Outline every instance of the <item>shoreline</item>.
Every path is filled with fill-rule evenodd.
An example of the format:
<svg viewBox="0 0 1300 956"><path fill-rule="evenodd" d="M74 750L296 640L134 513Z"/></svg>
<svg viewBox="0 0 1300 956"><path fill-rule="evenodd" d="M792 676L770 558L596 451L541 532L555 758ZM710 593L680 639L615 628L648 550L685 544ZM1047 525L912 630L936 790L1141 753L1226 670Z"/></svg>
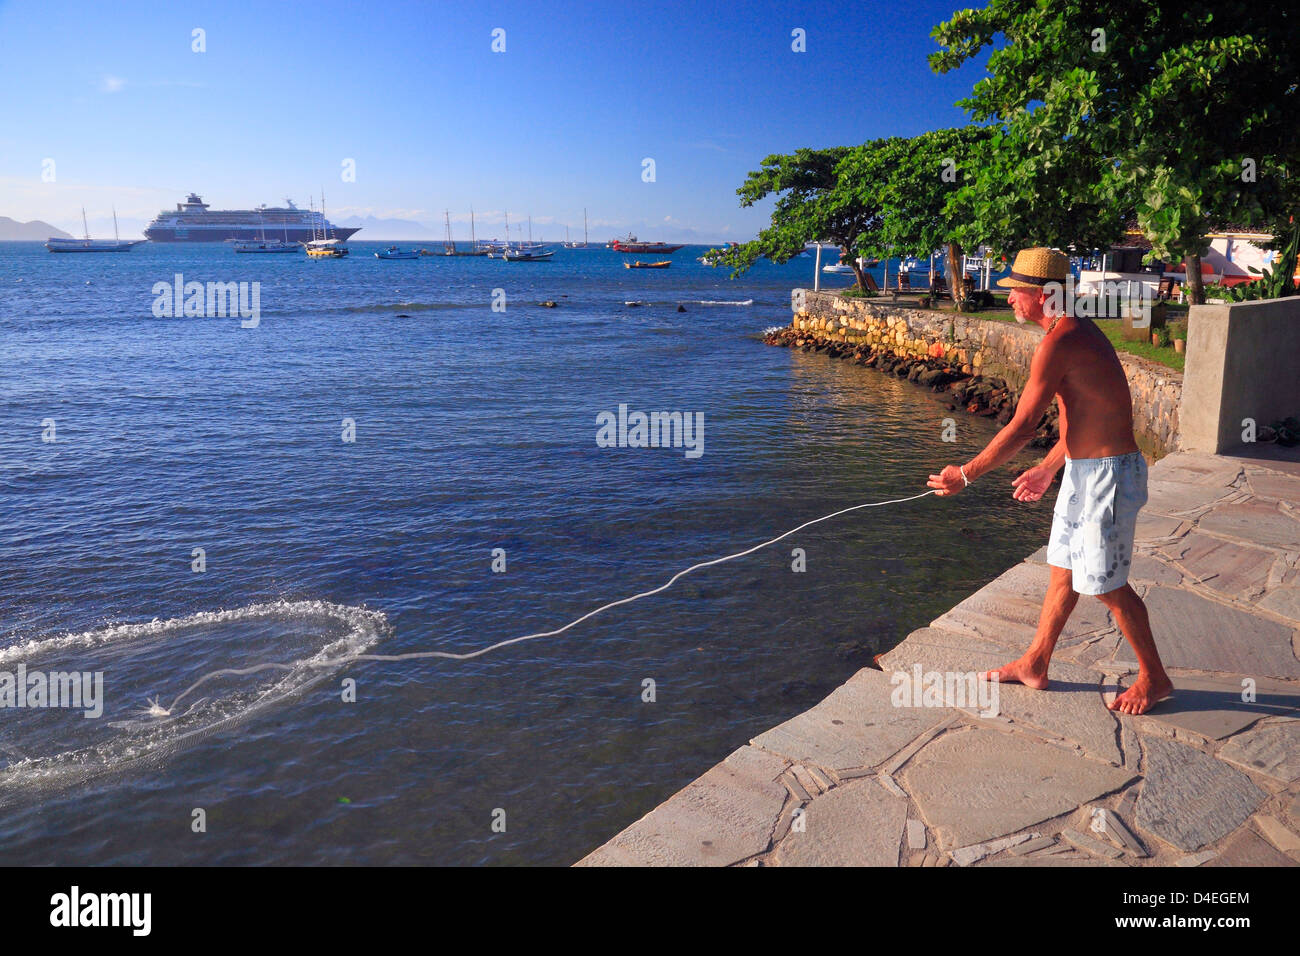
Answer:
<svg viewBox="0 0 1300 956"><path fill-rule="evenodd" d="M1150 467L1151 496L1139 519L1132 584L1145 601L1177 693L1143 716L1109 712L1105 702L1133 677L1137 663L1102 602L1082 599L1060 637L1047 692L1001 684L996 716L944 687L922 706L898 706L888 671L959 674L996 667L1018 655L1032 638L1049 573L1040 549L877 659L883 670L866 666L816 706L751 739L693 782L578 861L576 865L1167 866L1300 864L1300 609L1300 554L1285 547L1300 531L1300 450L1273 449L1275 459L1175 452Z"/></svg>

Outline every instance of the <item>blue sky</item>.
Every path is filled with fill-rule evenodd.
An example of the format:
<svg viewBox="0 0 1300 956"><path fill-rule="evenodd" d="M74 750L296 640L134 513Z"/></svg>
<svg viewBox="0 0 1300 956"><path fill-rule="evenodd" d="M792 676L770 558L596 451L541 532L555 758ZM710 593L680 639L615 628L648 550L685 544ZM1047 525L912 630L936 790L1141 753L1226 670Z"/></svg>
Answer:
<svg viewBox="0 0 1300 956"><path fill-rule="evenodd" d="M331 219L370 215L440 224L445 207L462 223L472 206L487 232L507 209L513 224L531 214L535 236L562 239L565 223L581 231L583 207L589 210L593 241L632 230L643 238L713 241L749 238L766 223L767 207L741 210L734 191L765 155L962 124L967 118L953 105L983 73L976 64L939 77L926 64L931 28L967 2L865 3L446 3L387 2L64 3L57 0L0 0L0 216L48 221L78 233L83 204L96 232L114 204L128 232L195 189L217 208L242 208L292 197L302 205L324 186ZM805 29L807 53L791 51L793 29ZM505 29L505 53L491 52L493 29ZM642 159L655 160L656 182L642 182ZM205 30L206 53L192 52L193 29ZM340 178L345 159L356 160L356 182ZM41 181L45 159L54 159L55 182Z"/></svg>

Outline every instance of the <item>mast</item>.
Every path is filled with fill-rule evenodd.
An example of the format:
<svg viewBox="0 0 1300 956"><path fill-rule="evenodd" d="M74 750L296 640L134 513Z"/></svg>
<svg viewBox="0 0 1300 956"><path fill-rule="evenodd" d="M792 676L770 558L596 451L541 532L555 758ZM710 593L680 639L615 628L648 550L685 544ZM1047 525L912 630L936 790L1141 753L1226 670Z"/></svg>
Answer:
<svg viewBox="0 0 1300 956"><path fill-rule="evenodd" d="M89 241L90 240L84 207L82 207L83 221L83 228L85 240Z"/></svg>
<svg viewBox="0 0 1300 956"><path fill-rule="evenodd" d="M446 250L448 254L455 254L455 246L451 231L449 217L449 210L445 210L446 234L447 232Z"/></svg>
<svg viewBox="0 0 1300 956"><path fill-rule="evenodd" d="M532 244L531 219L531 214L528 217L528 236L529 244Z"/></svg>
<svg viewBox="0 0 1300 956"><path fill-rule="evenodd" d="M510 246L509 233L508 210L505 210L505 228L506 234L505 247L505 251L509 251Z"/></svg>
<svg viewBox="0 0 1300 956"><path fill-rule="evenodd" d="M586 246L588 241L587 228L587 211L584 207L584 247Z"/></svg>
<svg viewBox="0 0 1300 956"><path fill-rule="evenodd" d="M471 205L471 229L472 251L477 252L478 249L475 231L474 218L474 213Z"/></svg>
<svg viewBox="0 0 1300 956"><path fill-rule="evenodd" d="M119 234L118 225L115 212L115 206L112 206L113 214L115 234L115 241L120 242L120 238Z"/></svg>

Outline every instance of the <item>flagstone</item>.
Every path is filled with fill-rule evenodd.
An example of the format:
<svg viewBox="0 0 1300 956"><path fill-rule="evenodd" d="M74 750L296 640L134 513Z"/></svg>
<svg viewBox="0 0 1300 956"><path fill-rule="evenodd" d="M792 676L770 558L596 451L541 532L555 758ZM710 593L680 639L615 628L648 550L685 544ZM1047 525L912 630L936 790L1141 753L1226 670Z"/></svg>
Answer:
<svg viewBox="0 0 1300 956"><path fill-rule="evenodd" d="M1100 675L1096 671L1062 660L1053 660L1049 670L1051 684L1047 691L1038 691L1014 683L991 685L982 691L988 701L996 693L997 713L1014 721L1040 727L1079 745L1091 756L1117 764L1123 758L1116 741L1116 718L1105 706L1101 697ZM1009 663L1007 651L990 642L961 637L945 631L930 629L928 634L911 638L881 658L882 667L914 676L916 664L920 664L923 674L930 672L958 675L994 669ZM986 716L979 699L960 701L954 697L945 697L946 704L979 716ZM963 697L970 692L963 688Z"/></svg>
<svg viewBox="0 0 1300 956"><path fill-rule="evenodd" d="M1140 718L1195 733L1208 740L1220 740L1231 736L1266 717L1290 714L1300 708L1300 685L1261 678L1247 678L1240 675L1185 675L1171 674L1175 688L1174 697L1157 705ZM1252 680L1254 700L1243 700L1243 693L1251 686L1243 682Z"/></svg>
<svg viewBox="0 0 1300 956"><path fill-rule="evenodd" d="M1232 485L1243 470L1243 464L1232 457L1193 452L1183 452L1173 455L1168 455L1149 466L1149 476L1167 480L1204 484L1216 487Z"/></svg>
<svg viewBox="0 0 1300 956"><path fill-rule="evenodd" d="M1190 747L1155 735L1142 735L1147 760L1144 783L1137 805L1136 822L1140 829L1185 852L1195 851L1220 839L1244 823L1268 795L1252 783L1247 776L1227 764Z"/></svg>
<svg viewBox="0 0 1300 956"><path fill-rule="evenodd" d="M1145 554L1134 554L1130 570L1129 581L1135 585L1139 582L1158 585L1176 585L1182 582L1182 574L1174 567L1161 560Z"/></svg>
<svg viewBox="0 0 1300 956"><path fill-rule="evenodd" d="M815 706L754 738L751 742L755 747L799 761L813 763L834 771L879 764L940 719L942 713L932 708L895 707L891 699L892 686L886 673L865 667Z"/></svg>
<svg viewBox="0 0 1300 956"><path fill-rule="evenodd" d="M782 758L744 746L582 860L579 865L696 865L729 866L767 849L770 837L786 799L786 790L777 780L786 764Z"/></svg>
<svg viewBox="0 0 1300 956"><path fill-rule="evenodd" d="M1266 839L1273 845L1285 853L1290 854L1300 853L1300 835L1292 831L1276 818L1267 814L1259 814L1254 819L1255 825Z"/></svg>
<svg viewBox="0 0 1300 956"><path fill-rule="evenodd" d="M1202 865L1209 867L1239 867L1243 866L1256 867L1297 866L1296 861L1279 851L1266 840L1248 827L1244 827L1236 832L1225 842L1216 855Z"/></svg>
<svg viewBox="0 0 1300 956"><path fill-rule="evenodd" d="M1271 568L1278 557L1274 552L1242 546L1194 531L1182 539L1179 544L1165 549L1177 556L1182 566L1191 574L1209 587L1233 598L1262 589L1268 580Z"/></svg>
<svg viewBox="0 0 1300 956"><path fill-rule="evenodd" d="M1294 629L1236 608L1231 608L1180 588L1154 587L1144 597L1157 647L1165 666L1286 678L1300 678L1300 662L1296 659L1292 643ZM1136 664L1136 659L1126 640L1116 651L1116 661Z"/></svg>
<svg viewBox="0 0 1300 956"><path fill-rule="evenodd" d="M1261 608L1288 618L1294 622L1300 622L1300 586L1289 584L1270 588L1255 604Z"/></svg>
<svg viewBox="0 0 1300 956"><path fill-rule="evenodd" d="M1200 529L1217 532L1244 540L1286 549L1300 548L1300 523L1281 510L1276 503L1253 500L1245 502L1221 505L1211 513L1201 518L1198 524Z"/></svg>
<svg viewBox="0 0 1300 956"><path fill-rule="evenodd" d="M896 799L868 780L857 780L845 784L814 800L805 810L801 830L792 829L777 847L770 858L775 865L804 866L898 866L901 841L907 812L906 803Z"/></svg>
<svg viewBox="0 0 1300 956"><path fill-rule="evenodd" d="M1018 735L979 728L961 733L946 735L923 749L904 772L904 781L927 824L943 846L956 847L985 842L1064 814L1135 779L1133 773Z"/></svg>
<svg viewBox="0 0 1300 956"><path fill-rule="evenodd" d="M1144 508L1138 515L1135 526L1135 542L1142 542L1165 538L1172 537L1184 523L1184 519L1180 517L1172 517L1159 514Z"/></svg>
<svg viewBox="0 0 1300 956"><path fill-rule="evenodd" d="M1267 472L1256 474L1250 474L1247 478L1249 486L1255 495L1261 498L1277 500L1300 501L1300 478L1273 472Z"/></svg>
<svg viewBox="0 0 1300 956"><path fill-rule="evenodd" d="M1219 759L1228 761L1248 771L1265 775L1284 784L1300 779L1300 720L1287 718L1277 721L1265 722L1228 740L1216 755Z"/></svg>
<svg viewBox="0 0 1300 956"><path fill-rule="evenodd" d="M1149 476L1148 485L1148 501L1143 510L1167 516L1191 515L1212 505L1233 492L1233 488L1168 480L1160 480Z"/></svg>

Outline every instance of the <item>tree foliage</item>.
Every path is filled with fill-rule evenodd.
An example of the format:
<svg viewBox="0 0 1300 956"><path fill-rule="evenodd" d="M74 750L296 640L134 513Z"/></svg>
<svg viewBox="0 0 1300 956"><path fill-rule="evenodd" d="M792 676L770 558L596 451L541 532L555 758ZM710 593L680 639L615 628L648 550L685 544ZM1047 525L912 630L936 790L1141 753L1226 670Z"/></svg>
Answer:
<svg viewBox="0 0 1300 956"><path fill-rule="evenodd" d="M763 160L760 169L750 173L737 191L743 207L751 206L771 195L777 196L770 224L753 240L725 250L710 250L706 255L722 265L733 267L733 276L745 271L762 256L780 264L803 252L808 241L833 242L840 250L841 258L853 264L859 288L865 288L864 275L854 260L873 240L874 233L879 229L879 215L872 203L863 203L842 174L841 164L854 149L846 146L820 149L801 149L790 155L770 155Z"/></svg>
<svg viewBox="0 0 1300 956"><path fill-rule="evenodd" d="M1197 294L1200 255L1214 226L1229 222L1269 225L1276 233L1295 211L1298 146L1294 131L1300 72L1300 17L1293 8L1238 2L1164 4L1149 0L1053 0L991 0L984 9L960 11L932 32L941 49L930 57L936 72L951 70L1003 39L988 59L987 74L961 103L976 121L1003 125L1004 135L991 141L979 176L963 196L971 222L997 246L1016 239L1018 230L1055 245L1071 241L1091 246L1116 235L1116 222L1131 210L1159 258L1189 258L1189 280ZM1051 214L1037 211L1053 201L1070 210L1051 243Z"/></svg>

